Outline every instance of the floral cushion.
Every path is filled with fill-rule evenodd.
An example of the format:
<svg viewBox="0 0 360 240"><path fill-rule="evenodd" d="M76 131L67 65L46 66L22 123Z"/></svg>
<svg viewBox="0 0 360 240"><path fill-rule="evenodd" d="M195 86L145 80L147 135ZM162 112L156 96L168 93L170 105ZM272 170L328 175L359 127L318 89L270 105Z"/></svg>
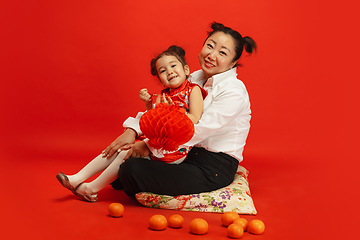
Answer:
<svg viewBox="0 0 360 240"><path fill-rule="evenodd" d="M147 192L142 192L135 195L138 202L145 206L155 208L168 209L186 211L211 212L218 212L220 213L229 211L236 212L240 214L250 214L255 215L257 212L254 205L250 192L248 180L248 172L243 166L239 166L233 182L228 186L211 192L207 192L196 194L174 196L160 195Z"/></svg>

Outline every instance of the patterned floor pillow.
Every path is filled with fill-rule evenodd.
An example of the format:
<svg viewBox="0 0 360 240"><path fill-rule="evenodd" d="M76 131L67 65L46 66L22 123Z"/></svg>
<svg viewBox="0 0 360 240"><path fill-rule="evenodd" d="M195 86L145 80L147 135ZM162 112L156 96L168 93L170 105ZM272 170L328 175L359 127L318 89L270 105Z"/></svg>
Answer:
<svg viewBox="0 0 360 240"><path fill-rule="evenodd" d="M249 214L254 215L257 213L250 192L248 180L248 172L243 166L239 166L233 182L229 186L210 192L195 194L174 196L160 195L147 192L142 192L135 195L138 202L145 206L155 208L168 209L186 211L211 212L219 212L219 213L231 211L241 214Z"/></svg>

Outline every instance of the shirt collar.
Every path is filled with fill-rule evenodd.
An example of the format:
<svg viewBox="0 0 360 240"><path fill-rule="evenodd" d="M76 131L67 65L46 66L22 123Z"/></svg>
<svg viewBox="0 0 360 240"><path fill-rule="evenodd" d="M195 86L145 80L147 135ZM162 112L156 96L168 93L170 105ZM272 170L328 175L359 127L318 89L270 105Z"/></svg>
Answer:
<svg viewBox="0 0 360 240"><path fill-rule="evenodd" d="M231 68L231 69L225 72L214 75L208 79L206 78L205 73L201 70L196 71L190 75L190 80L194 79L192 78L196 79L196 83L201 84L203 87L206 83L207 86L212 86L215 84L217 84L223 81L229 77L236 77L237 75L237 71L236 73L237 68Z"/></svg>

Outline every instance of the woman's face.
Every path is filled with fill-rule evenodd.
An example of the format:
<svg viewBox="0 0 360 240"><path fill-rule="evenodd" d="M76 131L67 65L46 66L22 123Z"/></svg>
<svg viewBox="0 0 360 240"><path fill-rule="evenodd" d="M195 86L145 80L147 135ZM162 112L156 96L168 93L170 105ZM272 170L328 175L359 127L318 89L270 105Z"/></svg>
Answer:
<svg viewBox="0 0 360 240"><path fill-rule="evenodd" d="M183 67L183 66L179 60L174 56L169 56L165 55L158 59L156 63L156 67L158 72L158 75L161 82L165 87L172 88L176 88L180 86L186 79L190 72L188 64Z"/></svg>
<svg viewBox="0 0 360 240"><path fill-rule="evenodd" d="M233 60L236 54L235 49L235 41L231 35L226 34L222 32L216 32L207 39L203 47L198 56L201 67L207 77L209 78L216 74L224 72L232 68L238 62Z"/></svg>

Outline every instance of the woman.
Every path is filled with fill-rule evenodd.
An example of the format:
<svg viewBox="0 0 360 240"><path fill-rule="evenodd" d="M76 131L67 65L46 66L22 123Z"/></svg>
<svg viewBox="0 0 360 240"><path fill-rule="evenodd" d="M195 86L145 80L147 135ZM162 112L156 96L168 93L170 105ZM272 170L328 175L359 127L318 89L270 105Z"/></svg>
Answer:
<svg viewBox="0 0 360 240"><path fill-rule="evenodd" d="M198 84L206 90L208 94L204 101L204 112L199 122L195 127L195 136L185 145L194 146L189 153L187 159L179 165L171 165L159 162L145 160L140 157L148 155L150 151L144 142L137 142L133 144L137 135L140 131L138 124L141 113L135 118L129 118L124 122L125 132L104 150L104 155L110 157L117 152L132 146L126 157L126 161L121 166L119 170L119 179L127 195L132 196L139 192L149 192L174 196L212 191L228 185L233 181L238 165L243 159L242 154L250 126L251 111L248 94L243 83L237 79L236 67L244 48L249 54L256 50L256 43L249 37L243 37L236 31L215 22L211 26L212 30L205 41L198 57L202 70L197 71L190 75L189 81Z"/></svg>

